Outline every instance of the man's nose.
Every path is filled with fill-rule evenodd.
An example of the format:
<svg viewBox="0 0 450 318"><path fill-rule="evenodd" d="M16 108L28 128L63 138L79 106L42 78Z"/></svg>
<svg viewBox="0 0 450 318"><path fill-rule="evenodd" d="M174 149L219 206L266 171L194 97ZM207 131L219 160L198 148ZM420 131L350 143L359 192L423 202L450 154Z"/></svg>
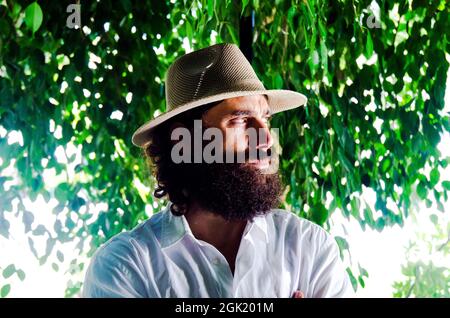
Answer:
<svg viewBox="0 0 450 318"><path fill-rule="evenodd" d="M257 134L257 144L256 148L259 149L269 149L273 146L274 142L273 138L271 134L270 129L267 123L261 120L257 120L256 122L255 120L255 127Z"/></svg>

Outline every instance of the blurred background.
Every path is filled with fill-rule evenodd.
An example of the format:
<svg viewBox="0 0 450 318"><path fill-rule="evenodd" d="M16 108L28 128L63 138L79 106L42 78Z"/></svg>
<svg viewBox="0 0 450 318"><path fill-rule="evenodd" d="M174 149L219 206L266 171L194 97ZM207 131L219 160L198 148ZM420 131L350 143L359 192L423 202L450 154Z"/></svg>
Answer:
<svg viewBox="0 0 450 318"><path fill-rule="evenodd" d="M282 150L280 169L285 186L282 207L322 226L335 236L357 297L450 297L450 202L450 94L449 51L450 5L446 0L360 1L334 0L255 0L133 1L129 0L65 1L26 1L0 0L0 297L79 297L85 271L95 250L114 235L130 229L160 210L167 202L153 199L154 180L139 149L131 144L131 133L144 122L164 111L164 76L169 65L179 56L215 43L229 42L239 45L268 89L284 88L299 91L308 97L307 107L275 115L271 125L278 128Z"/></svg>

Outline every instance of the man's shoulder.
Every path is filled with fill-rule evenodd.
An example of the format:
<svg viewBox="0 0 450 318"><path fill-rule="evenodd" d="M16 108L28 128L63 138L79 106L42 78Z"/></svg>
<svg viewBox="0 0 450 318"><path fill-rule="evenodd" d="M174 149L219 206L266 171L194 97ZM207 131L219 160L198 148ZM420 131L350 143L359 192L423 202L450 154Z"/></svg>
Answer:
<svg viewBox="0 0 450 318"><path fill-rule="evenodd" d="M297 215L294 213L287 210L281 209L274 209L266 215L266 220L274 226L276 230L280 231L281 229L284 233L284 235L289 235L292 239L292 237L296 237L298 239L305 239L309 241L313 241L320 244L332 240L331 236L325 229L313 222Z"/></svg>
<svg viewBox="0 0 450 318"><path fill-rule="evenodd" d="M155 227L157 227L161 220L162 213L158 212L128 231L124 231L115 235L101 246L96 252L96 257L110 257L117 254L125 255L126 254L137 253L137 250L145 247L149 247L157 243L155 236Z"/></svg>
<svg viewBox="0 0 450 318"><path fill-rule="evenodd" d="M272 209L266 216L272 218L273 222L280 223L286 223L292 226L297 227L307 228L311 228L317 231L321 231L326 232L322 227L305 218L301 217L294 213L290 211L283 209Z"/></svg>
<svg viewBox="0 0 450 318"><path fill-rule="evenodd" d="M128 231L122 232L114 236L101 246L97 250L91 260L85 278L83 293L84 297L144 297L147 291L145 282L141 281L141 277L147 272L148 266L145 266L151 257L158 257L157 246L151 243L153 234L150 225L150 218ZM134 284L132 287L131 282Z"/></svg>

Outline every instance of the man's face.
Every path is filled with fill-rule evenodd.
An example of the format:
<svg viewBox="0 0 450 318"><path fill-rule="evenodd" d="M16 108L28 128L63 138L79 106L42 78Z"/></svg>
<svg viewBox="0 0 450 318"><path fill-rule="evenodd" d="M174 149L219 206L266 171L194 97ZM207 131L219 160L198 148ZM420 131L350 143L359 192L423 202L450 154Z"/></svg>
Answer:
<svg viewBox="0 0 450 318"><path fill-rule="evenodd" d="M207 111L203 116L203 123L205 126L218 128L222 131L223 139L224 151L227 152L241 153L250 152L250 148L254 146L253 150L266 151L273 146L273 139L269 129L269 121L271 117L270 109L266 99L263 95L257 95L253 96L246 96L227 99ZM248 163L260 169L267 169L270 163L269 157L261 160L251 157ZM251 137L247 132L253 128L256 138L252 142L248 142Z"/></svg>
<svg viewBox="0 0 450 318"><path fill-rule="evenodd" d="M264 214L278 205L282 188L278 173L274 173L267 167L271 166L270 159L260 160L251 157L244 163L235 162L209 163L204 162L198 163L185 163L175 164L171 170L176 179L177 186L183 187L189 198L197 202L200 206L229 220L251 220L254 216ZM207 111L203 116L203 127L218 128L222 135L224 152L241 153L249 153L249 148L255 147L259 150L267 152L273 145L273 140L268 127L268 121L270 117L269 106L264 96L249 96L225 100ZM257 142L249 142L249 137L245 130L254 129L263 134L257 134Z"/></svg>

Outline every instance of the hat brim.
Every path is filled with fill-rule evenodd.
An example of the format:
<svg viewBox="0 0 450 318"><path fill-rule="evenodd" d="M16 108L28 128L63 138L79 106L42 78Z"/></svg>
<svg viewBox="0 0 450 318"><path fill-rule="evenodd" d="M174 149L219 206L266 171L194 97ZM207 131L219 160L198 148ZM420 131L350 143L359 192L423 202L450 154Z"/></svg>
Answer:
<svg viewBox="0 0 450 318"><path fill-rule="evenodd" d="M147 122L136 130L132 137L132 143L139 147L143 147L147 144L149 140L148 136L152 129L171 118L188 110L210 103L235 97L258 95L268 95L268 104L273 114L302 106L306 104L307 100L306 96L300 93L288 90L258 90L256 91L234 91L210 96L187 103L172 110L162 114Z"/></svg>

